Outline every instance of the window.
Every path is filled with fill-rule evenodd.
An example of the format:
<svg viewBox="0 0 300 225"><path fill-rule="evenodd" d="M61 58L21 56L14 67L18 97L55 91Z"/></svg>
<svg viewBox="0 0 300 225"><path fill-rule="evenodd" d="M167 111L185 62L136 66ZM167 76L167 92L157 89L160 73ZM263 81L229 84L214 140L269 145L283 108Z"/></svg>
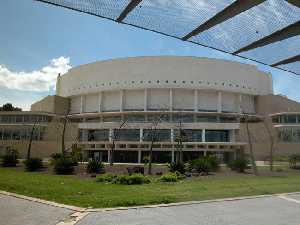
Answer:
<svg viewBox="0 0 300 225"><path fill-rule="evenodd" d="M114 132L115 132L114 134L115 140L120 141L139 141L140 139L140 130L138 129L115 129Z"/></svg>
<svg viewBox="0 0 300 225"><path fill-rule="evenodd" d="M176 123L176 122L179 123L179 122L190 123L194 122L194 116L191 114L182 114L184 115L178 114L174 114L172 120L172 121Z"/></svg>
<svg viewBox="0 0 300 225"><path fill-rule="evenodd" d="M229 131L227 130L206 130L205 134L206 142L227 142L231 141L229 139Z"/></svg>
<svg viewBox="0 0 300 225"><path fill-rule="evenodd" d="M107 129L103 129L99 130L89 130L88 133L88 141L108 141L109 139L109 130Z"/></svg>
<svg viewBox="0 0 300 225"><path fill-rule="evenodd" d="M143 115L126 115L124 119L124 121L131 122L145 122L145 116Z"/></svg>
<svg viewBox="0 0 300 225"><path fill-rule="evenodd" d="M197 115L196 120L198 122L217 122L217 116L207 116Z"/></svg>
<svg viewBox="0 0 300 225"><path fill-rule="evenodd" d="M181 137L180 136L179 129L175 129L177 130L174 130L174 140L175 142L179 139L181 138L184 143L185 142L201 142L202 140L202 130L192 129L187 129L181 130Z"/></svg>
<svg viewBox="0 0 300 225"><path fill-rule="evenodd" d="M236 117L220 117L220 122L223 123L237 123L238 121Z"/></svg>
<svg viewBox="0 0 300 225"><path fill-rule="evenodd" d="M170 115L168 114L160 114L162 115L156 114L158 115L148 115L147 118L147 122L170 122Z"/></svg>
<svg viewBox="0 0 300 225"><path fill-rule="evenodd" d="M103 117L103 122L120 122L121 120L121 116L107 116Z"/></svg>
<svg viewBox="0 0 300 225"><path fill-rule="evenodd" d="M171 140L171 130L169 129L147 129L143 130L143 140L146 141L152 141L153 138L155 142L170 142Z"/></svg>

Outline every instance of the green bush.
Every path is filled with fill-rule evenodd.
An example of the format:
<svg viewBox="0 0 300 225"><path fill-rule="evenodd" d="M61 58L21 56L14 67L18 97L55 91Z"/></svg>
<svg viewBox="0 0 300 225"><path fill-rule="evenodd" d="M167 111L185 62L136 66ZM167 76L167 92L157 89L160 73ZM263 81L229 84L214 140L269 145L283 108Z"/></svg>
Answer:
<svg viewBox="0 0 300 225"><path fill-rule="evenodd" d="M104 165L101 161L97 160L93 160L95 159L91 160L90 160L87 165L86 169L87 173L97 173L101 172L104 168Z"/></svg>
<svg viewBox="0 0 300 225"><path fill-rule="evenodd" d="M290 168L295 169L300 169L300 165L298 165L300 162L300 154L292 154L294 155L290 155L289 158L289 162Z"/></svg>
<svg viewBox="0 0 300 225"><path fill-rule="evenodd" d="M176 182L184 178L184 176L180 173L177 171L174 173L168 173L163 175L158 179L162 182Z"/></svg>
<svg viewBox="0 0 300 225"><path fill-rule="evenodd" d="M168 165L170 172L174 172L178 171L179 173L184 174L185 172L185 165L183 163L179 162L175 163L177 162L173 162Z"/></svg>
<svg viewBox="0 0 300 225"><path fill-rule="evenodd" d="M216 156L210 155L212 156L204 156L198 159L192 161L191 164L192 169L194 169L199 173L203 173L207 174L210 172L214 172L218 170L219 169L219 165L220 163Z"/></svg>
<svg viewBox="0 0 300 225"><path fill-rule="evenodd" d="M106 174L98 177L97 177L96 181L99 182L103 182L115 184L130 185L137 185L150 183L151 181L148 177L141 174L123 175Z"/></svg>
<svg viewBox="0 0 300 225"><path fill-rule="evenodd" d="M12 149L8 149L10 150L7 150L6 154L2 156L2 166L5 167L16 167L16 166L18 163L18 154L17 150Z"/></svg>
<svg viewBox="0 0 300 225"><path fill-rule="evenodd" d="M113 183L113 180L117 178L115 177L119 176L115 174L105 174L100 176L99 175L96 179L96 182L100 182Z"/></svg>
<svg viewBox="0 0 300 225"><path fill-rule="evenodd" d="M25 169L28 171L36 171L42 168L43 168L43 166L42 159L38 158L31 158L29 159L28 159L24 161Z"/></svg>
<svg viewBox="0 0 300 225"><path fill-rule="evenodd" d="M232 170L242 173L244 173L248 166L249 162L246 158L240 158L236 159L228 163L227 166Z"/></svg>
<svg viewBox="0 0 300 225"><path fill-rule="evenodd" d="M74 170L74 163L72 159L73 158L62 157L53 161L54 165L54 170L56 174L72 174Z"/></svg>

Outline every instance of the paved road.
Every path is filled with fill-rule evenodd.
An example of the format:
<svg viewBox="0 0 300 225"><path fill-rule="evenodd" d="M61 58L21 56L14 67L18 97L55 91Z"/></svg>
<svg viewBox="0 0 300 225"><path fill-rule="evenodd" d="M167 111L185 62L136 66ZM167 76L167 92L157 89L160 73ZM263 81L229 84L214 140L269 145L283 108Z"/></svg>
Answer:
<svg viewBox="0 0 300 225"><path fill-rule="evenodd" d="M300 195L295 194L293 195L277 196L258 198L231 201L215 202L187 205L165 207L118 210L103 212L91 212L80 220L76 225L170 225L231 225L300 225ZM0 195L0 225L28 225L57 224L69 217L74 211L55 207L7 196Z"/></svg>
<svg viewBox="0 0 300 225"><path fill-rule="evenodd" d="M206 203L190 205L170 207L136 209L127 210L113 211L102 213L92 213L88 215L79 222L78 225L155 225L240 225L300 225L300 201L296 202L288 199L282 199L278 197L264 197L266 198L249 199L234 201L229 201L213 203ZM300 199L300 195L288 196Z"/></svg>
<svg viewBox="0 0 300 225"><path fill-rule="evenodd" d="M46 205L25 200L13 197L0 194L0 225L41 225L45 224L50 225L54 225L58 223L68 216L73 211L69 210L60 208Z"/></svg>

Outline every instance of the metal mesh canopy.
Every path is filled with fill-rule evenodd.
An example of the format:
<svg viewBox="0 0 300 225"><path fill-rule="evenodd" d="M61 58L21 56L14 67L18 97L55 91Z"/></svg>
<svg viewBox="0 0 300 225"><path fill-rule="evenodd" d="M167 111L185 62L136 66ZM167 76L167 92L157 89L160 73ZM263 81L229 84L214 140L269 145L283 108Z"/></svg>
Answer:
<svg viewBox="0 0 300 225"><path fill-rule="evenodd" d="M43 2L86 13L155 32L231 54L294 73L300 76L300 0L36 0Z"/></svg>

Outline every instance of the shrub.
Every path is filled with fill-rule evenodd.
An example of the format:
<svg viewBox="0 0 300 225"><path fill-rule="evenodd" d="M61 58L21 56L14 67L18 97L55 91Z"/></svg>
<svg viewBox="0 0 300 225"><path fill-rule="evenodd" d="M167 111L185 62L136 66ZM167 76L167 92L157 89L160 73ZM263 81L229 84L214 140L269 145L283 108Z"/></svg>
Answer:
<svg viewBox="0 0 300 225"><path fill-rule="evenodd" d="M106 174L102 175L98 177L97 176L96 182L100 182L113 183L113 180L117 178L115 177L119 176L115 174Z"/></svg>
<svg viewBox="0 0 300 225"><path fill-rule="evenodd" d="M289 158L289 162L290 168L295 169L300 169L300 166L297 164L300 163L300 154L292 154L294 155L290 155Z"/></svg>
<svg viewBox="0 0 300 225"><path fill-rule="evenodd" d="M86 169L88 173L98 173L102 170L104 169L104 164L100 161L96 160L92 159L94 160L90 160L87 165Z"/></svg>
<svg viewBox="0 0 300 225"><path fill-rule="evenodd" d="M105 182L114 184L131 185L146 184L151 182L151 181L148 177L141 174L123 175L119 175L108 174L98 177L96 181L99 182Z"/></svg>
<svg viewBox="0 0 300 225"><path fill-rule="evenodd" d="M191 164L191 168L196 170L198 173L202 173L207 174L210 172L214 172L218 170L219 168L220 163L217 157L212 155L208 156L204 156L198 159L192 161Z"/></svg>
<svg viewBox="0 0 300 225"><path fill-rule="evenodd" d="M188 162L184 164L184 170L187 172L191 172L193 168L192 169L192 164L189 162Z"/></svg>
<svg viewBox="0 0 300 225"><path fill-rule="evenodd" d="M53 161L54 165L54 170L56 174L72 174L74 170L73 160L70 158L65 157L61 157Z"/></svg>
<svg viewBox="0 0 300 225"><path fill-rule="evenodd" d="M244 173L248 166L249 161L245 158L240 158L236 159L228 163L227 166L232 170L242 173Z"/></svg>
<svg viewBox="0 0 300 225"><path fill-rule="evenodd" d="M162 182L177 182L179 180L183 179L184 177L182 174L177 171L178 172L172 173L168 173L164 175L163 175L158 179Z"/></svg>
<svg viewBox="0 0 300 225"><path fill-rule="evenodd" d="M211 165L211 170L214 172L218 170L219 170L220 166L220 162L218 158L214 155L209 155L211 156L207 156L206 155L207 159Z"/></svg>
<svg viewBox="0 0 300 225"><path fill-rule="evenodd" d="M170 170L170 172L174 172L178 171L179 173L184 174L185 172L185 167L183 163L181 162L179 162L175 163L177 162L173 162L168 165L168 166Z"/></svg>
<svg viewBox="0 0 300 225"><path fill-rule="evenodd" d="M10 150L7 150L6 154L2 156L2 166L5 167L16 167L16 166L18 162L18 158L17 160L18 154L17 150L12 149L8 149Z"/></svg>
<svg viewBox="0 0 300 225"><path fill-rule="evenodd" d="M129 175L136 173L144 174L144 167L136 166L132 167L128 167L126 168Z"/></svg>
<svg viewBox="0 0 300 225"><path fill-rule="evenodd" d="M25 167L27 171L36 171L42 168L43 168L43 166L42 159L38 158L31 158L24 161L24 163Z"/></svg>

